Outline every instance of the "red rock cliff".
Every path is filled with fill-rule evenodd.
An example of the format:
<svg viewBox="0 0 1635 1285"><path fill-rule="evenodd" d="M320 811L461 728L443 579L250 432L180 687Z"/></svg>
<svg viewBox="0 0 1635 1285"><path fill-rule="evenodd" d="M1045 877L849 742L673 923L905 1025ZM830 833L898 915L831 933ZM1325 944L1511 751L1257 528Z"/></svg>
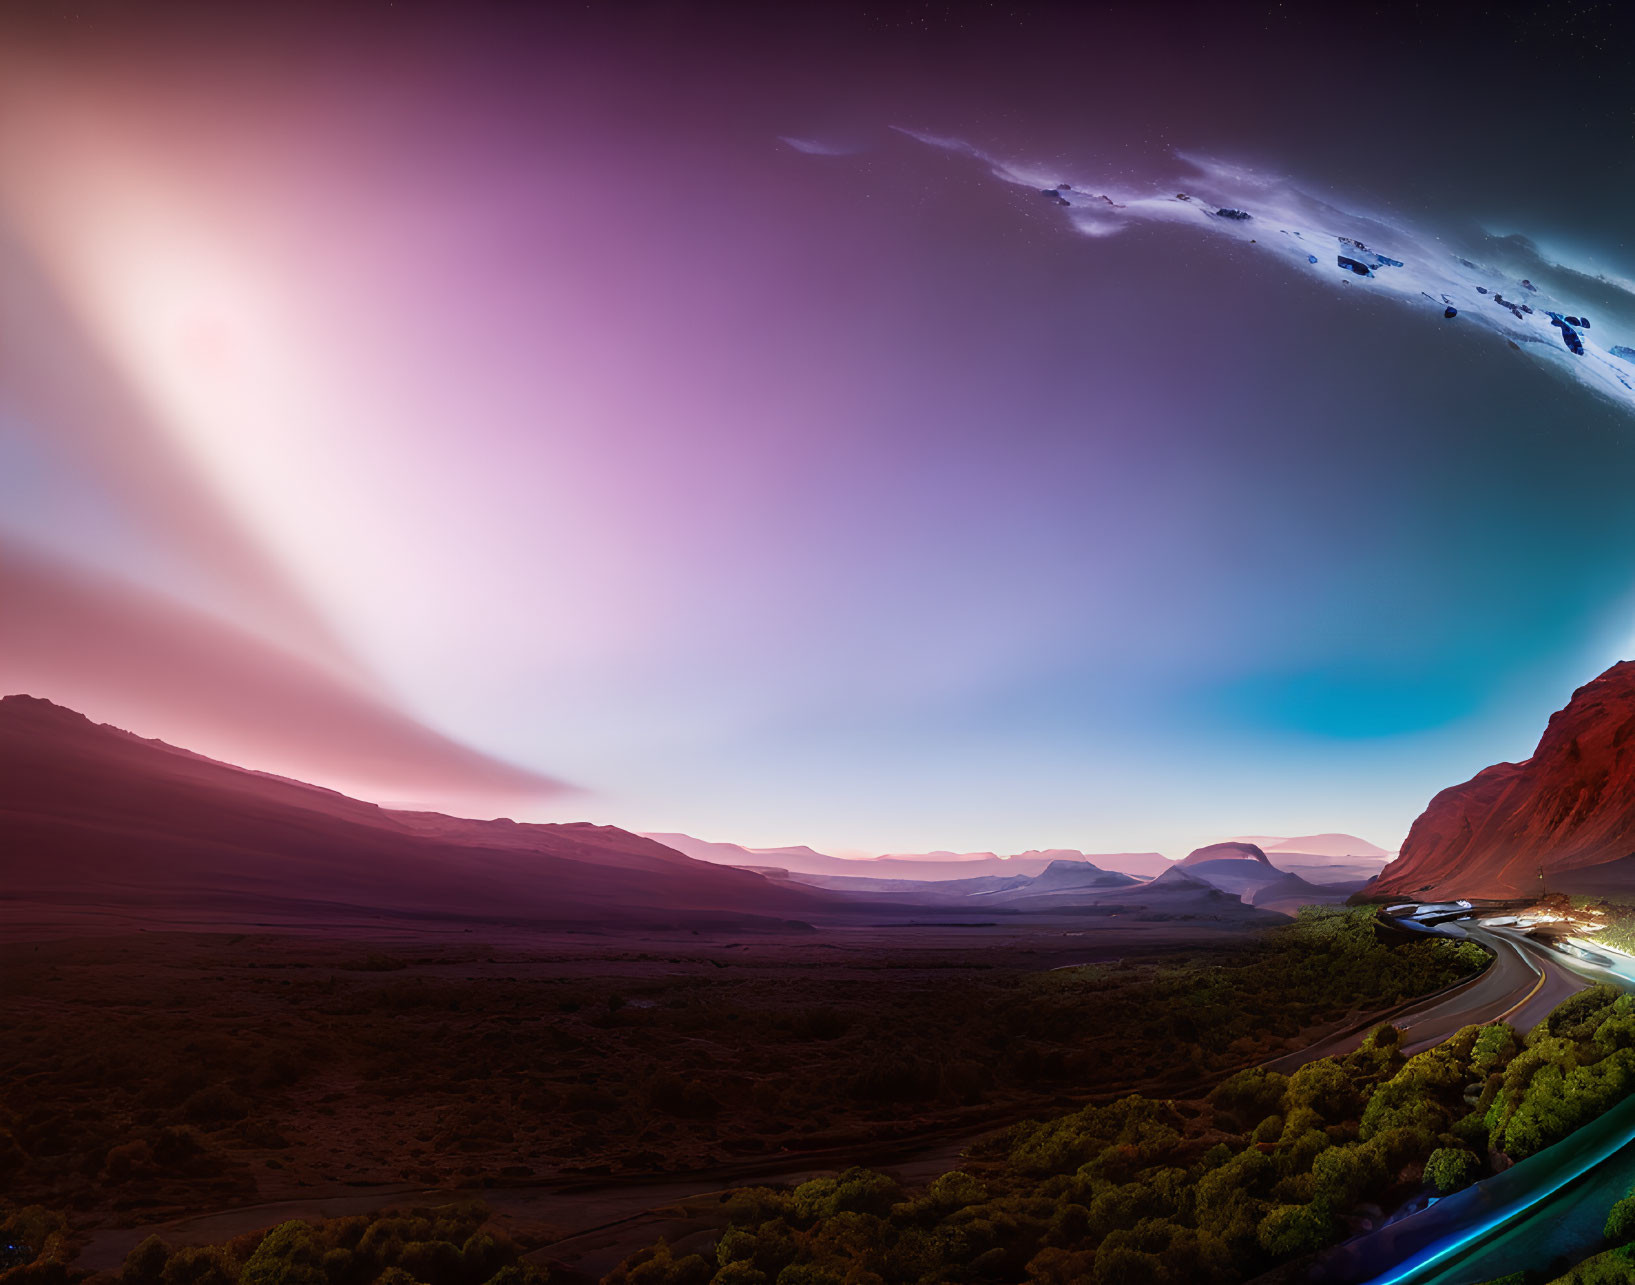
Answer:
<svg viewBox="0 0 1635 1285"><path fill-rule="evenodd" d="M1576 691L1566 707L1552 716L1533 756L1521 763L1500 763L1437 795L1413 825L1397 859L1383 870L1374 891L1430 899L1457 896L1503 896L1537 890L1541 865L1547 873L1612 861L1635 854L1635 662L1623 661Z"/></svg>

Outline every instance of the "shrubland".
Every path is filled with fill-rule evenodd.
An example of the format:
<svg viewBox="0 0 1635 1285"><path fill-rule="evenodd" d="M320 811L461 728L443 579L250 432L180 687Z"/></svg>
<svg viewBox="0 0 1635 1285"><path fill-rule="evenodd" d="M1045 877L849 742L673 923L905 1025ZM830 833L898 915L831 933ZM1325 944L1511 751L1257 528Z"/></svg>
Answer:
<svg viewBox="0 0 1635 1285"><path fill-rule="evenodd" d="M1296 1197L1342 1112L1359 1092L1250 1074L1208 1103L1186 1102L1244 1067L1473 973L1486 958L1468 944L1381 941L1366 911L1310 910L1281 929L1212 939L1103 930L1015 933L982 948L884 935L846 941L671 940L430 946L204 934L1 947L8 1039L0 1045L0 1215L32 1227L0 1261L0 1285L49 1285L71 1266L76 1235L114 1219L137 1222L372 1183L460 1186L729 1166L739 1159L827 1146L865 1156L889 1139L992 1127L1091 1102L1081 1113L1023 1127L979 1179L955 1173L918 1196L854 1174L827 1196L816 1188L737 1231L758 1238L756 1255L789 1284L849 1253L917 1280L963 1256L1020 1271L1047 1249L1074 1271L1112 1235L1106 1252L1217 1264L1222 1242L1184 1194L1226 1161L1290 1166L1252 1228L1282 1248L1309 1242L1322 1209ZM1447 1185L1464 1181L1485 1162L1457 1138L1410 1158ZM218 1285L243 1280L245 1256L179 1265L159 1285ZM1518 1088L1516 1134L1543 1137L1571 1116L1527 1099ZM731 1259L704 1264L728 1282L765 1269ZM660 1280L667 1251L655 1250L630 1279ZM299 1285L368 1285L375 1280L308 1273ZM1368 1168L1323 1190L1372 1183ZM1580 1067L1546 1057L1567 1083ZM1614 1091L1607 1071L1583 1090ZM1412 1122L1451 1135L1440 1116Z"/></svg>
<svg viewBox="0 0 1635 1285"><path fill-rule="evenodd" d="M1311 1255L1401 1208L1449 1193L1560 1140L1635 1090L1635 997L1598 986L1568 999L1525 1039L1503 1023L1471 1027L1415 1056L1404 1056L1394 1027L1380 1026L1352 1054L1308 1063L1289 1075L1258 1068L1236 1072L1198 1102L1160 1100L1137 1095L1013 1128L998 1142L919 1192L900 1191L883 1176L858 1169L783 1192L752 1188L732 1194L714 1254L675 1258L662 1244L634 1256L608 1280L615 1285L812 1285L1003 1281L1140 1283L1237 1282ZM1634 1199L1609 1216L1608 1237L1635 1238ZM1594 1271L1625 1272L1627 1258L1614 1255ZM1628 1275L1583 1275L1575 1281L1628 1280Z"/></svg>
<svg viewBox="0 0 1635 1285"><path fill-rule="evenodd" d="M591 941L570 948L353 946L287 937L194 936L4 948L6 1040L0 1043L0 1199L78 1212L182 1213L333 1183L459 1184L567 1173L637 1173L728 1164L742 1157L855 1144L988 1123L1131 1089L1172 1096L1302 1042L1313 1027L1352 1021L1466 975L1481 964L1479 951L1445 942L1379 943L1365 911L1310 911L1285 928L1192 946L1134 935L1118 959L1092 944L1117 932L1019 935L981 949L873 939L857 944L671 940L643 950ZM1099 952L1103 962L1065 969L1052 966Z"/></svg>
<svg viewBox="0 0 1635 1285"><path fill-rule="evenodd" d="M1288 1075L1259 1067L1237 1071L1200 1099L1168 1101L1134 1094L1006 1129L972 1150L963 1166L911 1190L882 1173L856 1167L788 1189L738 1187L718 1200L719 1230L700 1248L673 1250L662 1242L636 1253L605 1278L605 1285L947 1285L1026 1281L1031 1285L1153 1285L1238 1282L1285 1267L1293 1280L1322 1249L1394 1212L1451 1192L1561 1139L1635 1087L1635 997L1599 986L1570 998L1525 1038L1503 1023L1470 1026L1429 1050L1406 1056L1393 1026L1379 1026L1351 1054L1310 1062ZM291 1222L217 1246L173 1248L151 1237L132 1252L116 1285L545 1285L546 1274L488 1222L481 1205L461 1205L315 1223ZM1562 1281L1590 1285L1631 1280L1634 1194L1608 1211L1606 1235L1616 1248L1578 1265ZM0 1276L9 1285L57 1285L66 1273L44 1261ZM41 1235L61 1234L61 1222L37 1210L20 1217Z"/></svg>

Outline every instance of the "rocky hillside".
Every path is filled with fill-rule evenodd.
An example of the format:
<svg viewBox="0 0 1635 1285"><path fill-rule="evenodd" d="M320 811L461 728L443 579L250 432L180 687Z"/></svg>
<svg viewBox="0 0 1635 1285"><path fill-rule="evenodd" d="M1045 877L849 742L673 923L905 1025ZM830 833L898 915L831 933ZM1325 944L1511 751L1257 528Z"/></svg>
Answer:
<svg viewBox="0 0 1635 1285"><path fill-rule="evenodd" d="M1413 825L1398 858L1383 870L1374 892L1431 899L1452 896L1504 896L1538 890L1541 872L1574 870L1635 855L1635 662L1620 662L1575 692L1566 707L1552 716L1533 756L1521 763L1499 763L1438 794Z"/></svg>
<svg viewBox="0 0 1635 1285"><path fill-rule="evenodd" d="M651 924L781 922L821 911L833 900L823 892L692 859L657 843L614 827L585 824L530 824L392 811L326 789L233 766L91 721L47 700L9 695L0 701L0 862L10 914L26 904L177 911L208 917L296 917L312 923L341 916L445 921L465 917L533 925L617 921Z"/></svg>

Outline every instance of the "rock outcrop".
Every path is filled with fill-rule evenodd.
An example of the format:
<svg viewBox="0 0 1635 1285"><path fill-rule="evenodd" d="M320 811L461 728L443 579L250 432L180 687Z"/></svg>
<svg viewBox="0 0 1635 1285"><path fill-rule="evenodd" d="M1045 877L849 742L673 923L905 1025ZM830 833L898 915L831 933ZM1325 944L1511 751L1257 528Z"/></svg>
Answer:
<svg viewBox="0 0 1635 1285"><path fill-rule="evenodd" d="M1537 891L1553 871L1577 870L1635 855L1635 661L1618 663L1574 693L1566 707L1552 716L1533 756L1521 763L1499 763L1436 795L1412 827L1397 860L1386 867L1370 894L1438 899L1450 896L1507 896Z"/></svg>

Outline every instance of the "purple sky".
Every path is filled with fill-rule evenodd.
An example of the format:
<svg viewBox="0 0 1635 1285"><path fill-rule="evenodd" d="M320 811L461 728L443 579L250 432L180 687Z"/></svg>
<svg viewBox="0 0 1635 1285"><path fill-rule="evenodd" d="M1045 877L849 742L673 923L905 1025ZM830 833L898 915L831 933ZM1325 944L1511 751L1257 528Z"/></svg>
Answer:
<svg viewBox="0 0 1635 1285"><path fill-rule="evenodd" d="M710 9L658 5L552 23L483 9L142 21L93 8L77 24L15 23L0 69L0 565L8 598L0 678L139 731L386 800L844 850L1186 848L1228 834L1348 830L1393 847L1431 793L1493 760L1526 753L1551 708L1631 644L1634 422L1609 349L1635 343L1629 114L1577 35L1488 26L1461 57L1544 86L1570 74L1582 115L1570 128L1445 78L1447 29L1392 29L1373 59L1335 65L1331 29L1272 18L1234 33L1203 7L1152 25L1047 10L1018 23L938 9L916 25L788 11L773 26ZM1252 230L1158 208L1092 226L1020 182L1041 174L1127 199L1255 199L1264 226L1347 227L1409 267L1368 279L1268 251ZM1526 323L1462 293L1457 324L1422 297L1528 276L1564 312L1592 317L1588 375L1541 315Z"/></svg>

